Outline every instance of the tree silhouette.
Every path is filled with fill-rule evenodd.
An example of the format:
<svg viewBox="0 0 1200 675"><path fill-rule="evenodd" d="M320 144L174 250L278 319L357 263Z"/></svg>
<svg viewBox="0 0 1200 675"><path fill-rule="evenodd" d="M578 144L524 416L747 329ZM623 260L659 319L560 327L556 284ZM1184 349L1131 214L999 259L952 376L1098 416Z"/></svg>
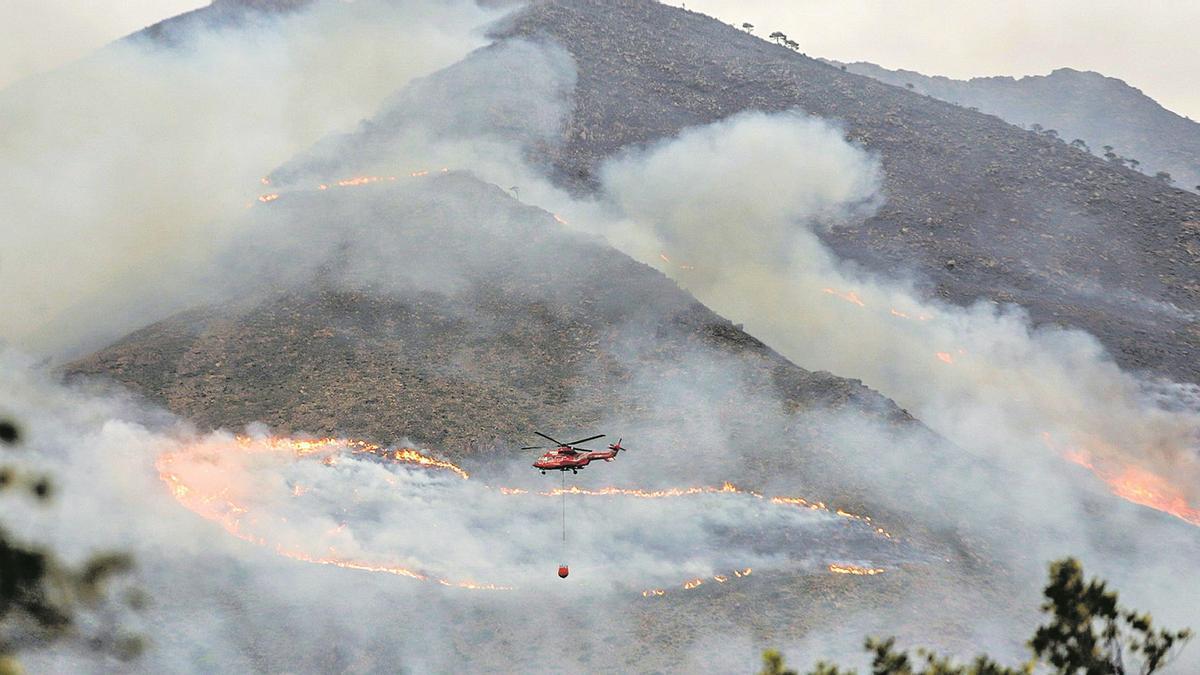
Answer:
<svg viewBox="0 0 1200 675"><path fill-rule="evenodd" d="M894 638L866 640L865 647L872 656L872 675L1028 675L1034 672L1052 672L1061 675L1149 675L1163 669L1193 636L1190 630L1155 629L1150 616L1119 607L1117 593L1108 589L1105 582L1097 579L1085 581L1082 566L1073 557L1051 562L1042 608L1050 620L1038 628L1029 643L1032 659L1016 668L1001 665L984 654L960 666L948 658L924 649L917 650L916 658L896 649ZM780 653L770 650L763 654L763 675L786 675L795 671L786 670ZM855 671L820 661L810 675L854 675Z"/></svg>
<svg viewBox="0 0 1200 675"><path fill-rule="evenodd" d="M754 25L748 22L744 22L741 27L748 33L753 33Z"/></svg>
<svg viewBox="0 0 1200 675"><path fill-rule="evenodd" d="M19 650L42 647L65 638L78 638L91 649L123 659L133 659L144 647L141 637L123 632L115 620L100 621L101 627L84 635L78 628L76 619L79 610L112 613L113 603L107 591L108 581L132 568L132 559L118 552L95 555L78 570L62 563L52 551L16 540L0 525L0 675L13 675L22 672L15 657ZM0 465L0 499L21 499L20 491L41 504L53 498L52 484L46 476L28 475L8 465ZM0 420L0 444L13 449L21 440L21 433L16 424L7 420ZM122 601L134 609L143 608L146 598L138 591L131 589Z"/></svg>
<svg viewBox="0 0 1200 675"><path fill-rule="evenodd" d="M787 39L787 35L780 31L775 31L769 35L769 38L773 40L777 43L782 45Z"/></svg>

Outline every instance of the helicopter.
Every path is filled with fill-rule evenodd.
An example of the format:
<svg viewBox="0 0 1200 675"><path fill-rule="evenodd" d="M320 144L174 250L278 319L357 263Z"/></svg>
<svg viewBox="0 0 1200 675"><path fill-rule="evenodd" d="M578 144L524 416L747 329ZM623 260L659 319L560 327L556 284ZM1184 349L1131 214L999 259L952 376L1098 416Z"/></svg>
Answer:
<svg viewBox="0 0 1200 675"><path fill-rule="evenodd" d="M579 469L585 468L591 461L596 460L613 461L623 448L620 439L615 443L609 444L607 451L595 451L577 447L580 444L605 437L602 434L566 443L559 441L540 432L533 433L556 444L552 449L547 446L525 446L521 450L550 449L537 459L532 466L540 470L542 474L555 470L564 472L568 470L577 474Z"/></svg>

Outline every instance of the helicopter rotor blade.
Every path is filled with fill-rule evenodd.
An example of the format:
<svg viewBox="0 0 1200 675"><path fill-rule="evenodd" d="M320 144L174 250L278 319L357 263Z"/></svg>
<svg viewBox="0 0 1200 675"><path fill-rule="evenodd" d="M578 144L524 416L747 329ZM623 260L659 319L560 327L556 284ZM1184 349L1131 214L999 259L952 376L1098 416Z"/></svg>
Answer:
<svg viewBox="0 0 1200 675"><path fill-rule="evenodd" d="M546 449L545 446L527 446L520 448L521 450L540 449Z"/></svg>
<svg viewBox="0 0 1200 675"><path fill-rule="evenodd" d="M604 433L599 435L597 435L572 442L564 445L570 446L574 446L578 444L605 437Z"/></svg>
<svg viewBox="0 0 1200 675"><path fill-rule="evenodd" d="M547 435L540 432L535 431L534 433L539 436L548 440L556 444L561 447L565 447L567 445Z"/></svg>

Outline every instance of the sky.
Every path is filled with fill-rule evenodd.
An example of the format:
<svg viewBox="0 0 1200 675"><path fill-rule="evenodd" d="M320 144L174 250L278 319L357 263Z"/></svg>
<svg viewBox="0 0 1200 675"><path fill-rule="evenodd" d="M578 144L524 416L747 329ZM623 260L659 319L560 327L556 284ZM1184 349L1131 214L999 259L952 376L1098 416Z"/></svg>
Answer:
<svg viewBox="0 0 1200 675"><path fill-rule="evenodd" d="M737 24L751 22L762 36L779 29L801 45L801 50L812 56L848 61L868 61L887 67L958 78L993 75L1041 75L1060 67L1091 70L1125 80L1176 113L1200 120L1200 44L1195 27L1200 25L1200 3L1193 0L1153 0L1144 3L1125 0L979 0L952 2L942 0L673 0L669 2Z"/></svg>
<svg viewBox="0 0 1200 675"><path fill-rule="evenodd" d="M1193 0L1154 0L1150 2L1079 0L972 0L964 3L939 0L733 0L671 0L732 23L752 22L761 34L780 29L799 42L802 50L811 55L847 61L866 60L888 67L959 78L975 76L1044 74L1060 66L1095 71L1126 80L1177 113L1200 119L1200 87L1196 86L1200 69L1200 46L1194 27L1200 24L1200 3ZM0 88L21 78L68 63L114 39L164 18L208 3L195 0L117 0L101 3L78 0L7 0L0 4Z"/></svg>

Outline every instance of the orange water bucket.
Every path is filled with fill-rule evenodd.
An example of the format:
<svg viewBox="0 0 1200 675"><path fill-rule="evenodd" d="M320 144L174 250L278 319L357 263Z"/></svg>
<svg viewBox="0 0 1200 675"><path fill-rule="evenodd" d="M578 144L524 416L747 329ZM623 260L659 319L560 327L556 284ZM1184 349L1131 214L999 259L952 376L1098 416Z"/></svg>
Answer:
<svg viewBox="0 0 1200 675"><path fill-rule="evenodd" d="M569 567L565 564L563 564L558 567L558 576L561 578L566 578L569 574Z"/></svg>

